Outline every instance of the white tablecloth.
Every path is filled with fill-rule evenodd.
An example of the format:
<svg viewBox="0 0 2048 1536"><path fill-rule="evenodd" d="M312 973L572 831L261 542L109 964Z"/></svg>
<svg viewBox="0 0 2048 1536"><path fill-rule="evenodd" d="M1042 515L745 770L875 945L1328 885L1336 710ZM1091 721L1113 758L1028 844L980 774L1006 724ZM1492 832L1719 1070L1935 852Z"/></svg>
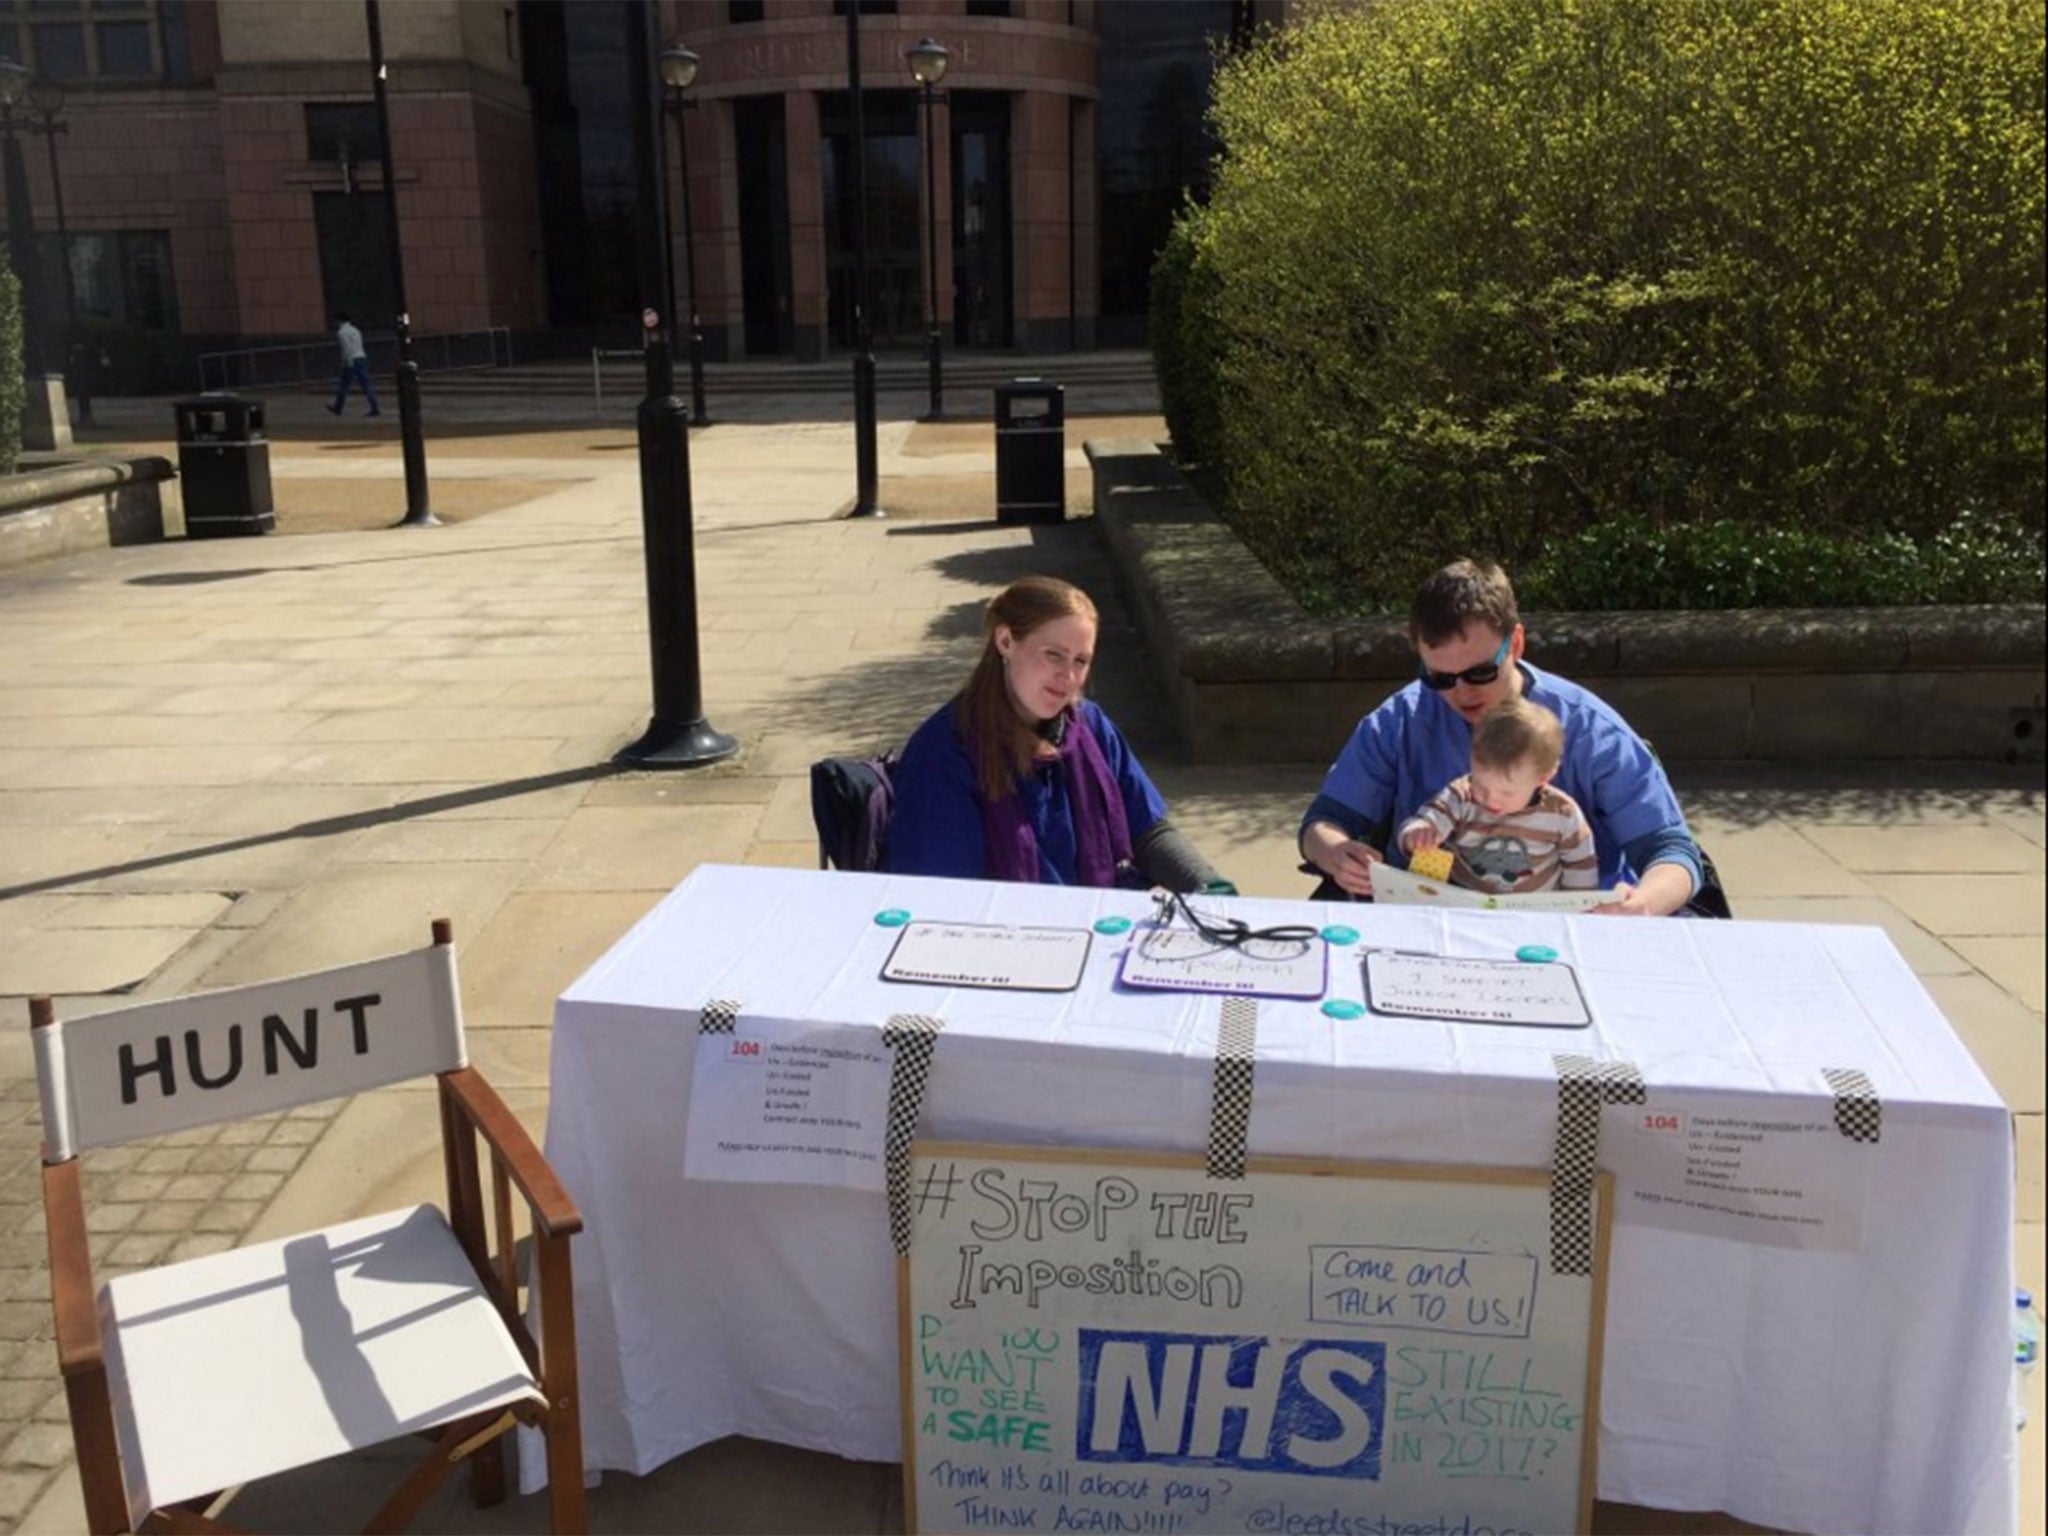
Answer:
<svg viewBox="0 0 2048 1536"><path fill-rule="evenodd" d="M1717 1509L1770 1526L1831 1532L2011 1532L2016 1519L2016 1455L2010 1420L2013 1175L2008 1111L1879 928L1552 917L1240 901L1229 908L1256 921L1347 922L1373 944L1494 958L1543 942L1577 968L1597 1022L1574 1032L1378 1019L1333 1023L1312 1003L1261 1003L1251 1153L1548 1167L1557 1120L1556 1050L1636 1063L1650 1087L1746 1113L1830 1116L1823 1066L1867 1071L1884 1106L1859 1244L1850 1252L1798 1251L1651 1227L1618 1206L1610 1271L1599 1448L1599 1497L1671 1509ZM1082 927L1104 914L1149 915L1142 895L709 865L696 871L564 994L557 1008L547 1152L588 1220L574 1259L588 1465L644 1473L694 1446L734 1433L871 1460L900 1459L895 1273L882 1196L819 1188L685 1181L683 1147L701 1004L736 999L745 1018L874 1025L905 1011L944 1019L921 1128L942 1138L1197 1151L1206 1144L1218 998L1114 989L1115 944L1098 940L1078 992L1050 995L884 984L877 977L897 934L872 920L888 906L933 919ZM1356 964L1338 950L1332 995L1361 995ZM1627 1140L1607 1135L1601 1161L1611 1168Z"/></svg>

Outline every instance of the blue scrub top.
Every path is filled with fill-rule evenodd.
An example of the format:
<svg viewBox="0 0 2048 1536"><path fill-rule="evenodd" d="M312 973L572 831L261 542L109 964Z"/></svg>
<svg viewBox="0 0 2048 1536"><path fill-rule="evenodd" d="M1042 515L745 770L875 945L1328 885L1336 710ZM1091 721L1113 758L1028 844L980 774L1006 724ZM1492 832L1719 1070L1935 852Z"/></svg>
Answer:
<svg viewBox="0 0 2048 1536"><path fill-rule="evenodd" d="M906 743L894 776L895 799L886 867L894 873L986 879L983 800L958 724L956 704L949 703L926 721ZM1064 765L1048 762L1023 775L1018 785L1039 849L1041 884L1077 884L1073 812ZM1121 734L1098 705L1084 701L1079 708L1079 727L1094 731L1122 797L1133 843L1166 815L1166 805Z"/></svg>
<svg viewBox="0 0 2048 1536"><path fill-rule="evenodd" d="M1595 838L1602 887L1637 879L1649 863L1671 860L1690 868L1697 888L1701 878L1696 849L1666 774L1647 746L1610 706L1586 689L1523 662L1524 697L1553 711L1564 725L1564 756L1554 783L1583 808ZM1407 856L1391 844L1391 832L1450 781L1470 771L1471 727L1442 696L1413 681L1365 718L1332 766L1305 820L1328 820L1383 849L1389 859L1405 866Z"/></svg>

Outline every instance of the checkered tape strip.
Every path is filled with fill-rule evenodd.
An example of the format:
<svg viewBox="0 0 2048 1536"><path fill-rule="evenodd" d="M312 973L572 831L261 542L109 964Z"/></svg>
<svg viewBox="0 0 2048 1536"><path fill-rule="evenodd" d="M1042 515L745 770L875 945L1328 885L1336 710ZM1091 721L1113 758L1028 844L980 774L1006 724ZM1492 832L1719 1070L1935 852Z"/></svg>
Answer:
<svg viewBox="0 0 2048 1536"><path fill-rule="evenodd" d="M1600 1060L1569 1053L1555 1053L1553 1058L1559 1081L1558 1123L1551 1192L1552 1272L1563 1275L1591 1275L1593 1266L1592 1192L1598 1161L1601 1110L1606 1103L1645 1103L1646 1093L1642 1074L1633 1063Z"/></svg>
<svg viewBox="0 0 2048 1536"><path fill-rule="evenodd" d="M1871 1079L1861 1070L1850 1068L1824 1068L1823 1073L1834 1095L1834 1118L1840 1134L1854 1141L1876 1143L1881 1139L1881 1105Z"/></svg>
<svg viewBox="0 0 2048 1536"><path fill-rule="evenodd" d="M734 1033L741 1005L735 1000L710 1000L703 1003L700 1015L700 1034Z"/></svg>
<svg viewBox="0 0 2048 1536"><path fill-rule="evenodd" d="M1211 1120L1206 1174L1213 1179L1243 1179L1245 1172L1247 1130L1252 1104L1257 1025L1257 1003L1251 998L1231 996L1223 999L1215 1061Z"/></svg>
<svg viewBox="0 0 2048 1536"><path fill-rule="evenodd" d="M883 1030L883 1042L894 1052L885 1143L886 1184L892 1241L899 1256L908 1252L912 1234L910 1171L910 1149L914 1140L929 1077L934 1043L944 1021L928 1016L901 1013L890 1018Z"/></svg>

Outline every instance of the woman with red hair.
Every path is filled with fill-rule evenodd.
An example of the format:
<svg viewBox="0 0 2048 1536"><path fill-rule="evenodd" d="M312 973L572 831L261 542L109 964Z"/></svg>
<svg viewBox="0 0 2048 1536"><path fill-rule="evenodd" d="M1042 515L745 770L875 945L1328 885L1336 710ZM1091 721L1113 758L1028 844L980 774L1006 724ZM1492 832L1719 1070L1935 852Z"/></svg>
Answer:
<svg viewBox="0 0 2048 1536"><path fill-rule="evenodd" d="M1108 715L1083 695L1099 631L1097 611L1085 592L1058 578L1035 576L1015 581L990 603L984 617L985 645L966 687L911 735L894 775L895 803L886 867L897 873L1100 887L1164 885L1179 892L1235 893L1166 820L1166 804Z"/></svg>

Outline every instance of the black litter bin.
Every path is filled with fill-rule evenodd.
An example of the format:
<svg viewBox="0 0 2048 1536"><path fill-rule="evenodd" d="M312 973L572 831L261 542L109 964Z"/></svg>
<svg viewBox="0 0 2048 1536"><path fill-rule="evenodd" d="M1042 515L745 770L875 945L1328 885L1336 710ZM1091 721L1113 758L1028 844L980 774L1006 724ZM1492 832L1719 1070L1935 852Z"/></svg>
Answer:
<svg viewBox="0 0 2048 1536"><path fill-rule="evenodd" d="M995 386L995 449L997 522L1012 524L1060 523L1065 519L1064 387L1035 378L1020 378Z"/></svg>
<svg viewBox="0 0 2048 1536"><path fill-rule="evenodd" d="M187 537L198 538L261 534L274 529L275 517L263 403L230 394L213 394L175 401L179 464Z"/></svg>

